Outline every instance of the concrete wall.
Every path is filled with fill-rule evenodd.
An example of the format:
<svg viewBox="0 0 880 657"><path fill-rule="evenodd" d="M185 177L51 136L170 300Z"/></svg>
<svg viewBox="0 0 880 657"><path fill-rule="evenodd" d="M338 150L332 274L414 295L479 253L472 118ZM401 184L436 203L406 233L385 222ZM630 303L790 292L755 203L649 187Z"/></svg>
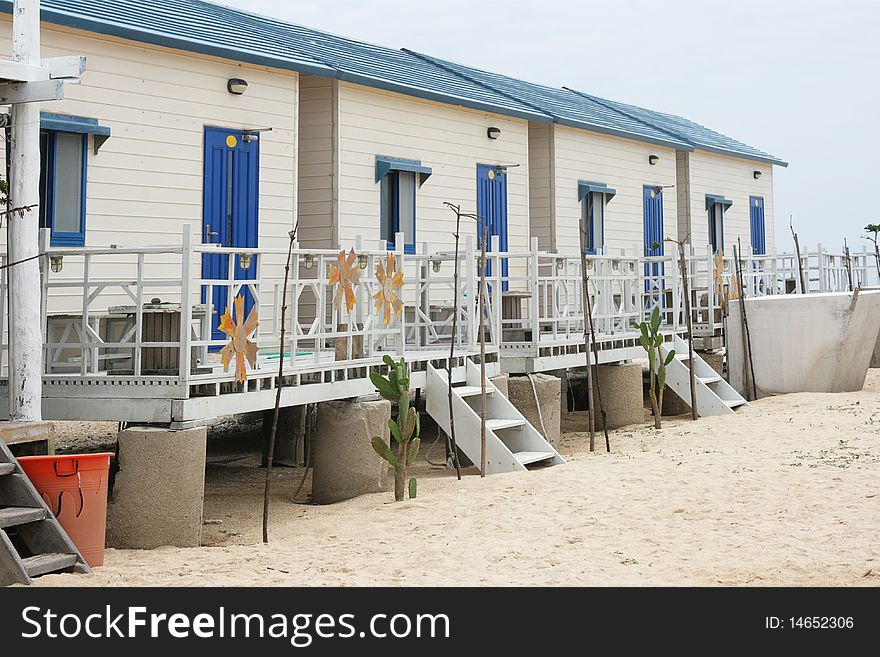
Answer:
<svg viewBox="0 0 880 657"><path fill-rule="evenodd" d="M703 151L697 150L690 153L679 153L679 165L686 165L689 203L687 214L680 213L680 222L690 220L691 243L698 248L705 248L709 242L709 228L705 197L707 193L721 195L734 202L724 214L724 237L725 251L732 254L733 246L740 237L744 251L751 246L751 237L749 203L749 196L760 196L764 198L766 251L775 252L775 239L773 189L773 168L770 164ZM756 169L763 173L757 181L752 174Z"/></svg>

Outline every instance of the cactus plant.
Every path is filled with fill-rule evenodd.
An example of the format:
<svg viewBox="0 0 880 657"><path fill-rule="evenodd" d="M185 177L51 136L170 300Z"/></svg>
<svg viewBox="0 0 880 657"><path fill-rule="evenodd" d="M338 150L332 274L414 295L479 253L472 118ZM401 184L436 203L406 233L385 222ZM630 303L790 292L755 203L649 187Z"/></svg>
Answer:
<svg viewBox="0 0 880 657"><path fill-rule="evenodd" d="M370 372L370 380L382 397L398 405L398 419L389 419L388 423L393 441L390 446L379 436L372 437L372 445L377 454L393 467L395 474L394 489L395 501L402 501L406 493L408 468L415 462L420 447L420 420L418 411L410 406L410 379L409 370L404 358L396 361L386 354L383 360L389 368L388 376L383 376L377 372ZM416 478L409 479L408 488L410 498L415 498L417 490ZM396 453L392 448L394 442L398 443Z"/></svg>
<svg viewBox="0 0 880 657"><path fill-rule="evenodd" d="M643 322L638 325L641 345L648 355L650 375L650 383L649 390L656 429L660 430L664 389L666 380L666 367L675 357L675 351L671 349L664 360L662 355L661 346L663 342L663 336L660 330L661 318L659 307L655 306L651 315L650 322Z"/></svg>

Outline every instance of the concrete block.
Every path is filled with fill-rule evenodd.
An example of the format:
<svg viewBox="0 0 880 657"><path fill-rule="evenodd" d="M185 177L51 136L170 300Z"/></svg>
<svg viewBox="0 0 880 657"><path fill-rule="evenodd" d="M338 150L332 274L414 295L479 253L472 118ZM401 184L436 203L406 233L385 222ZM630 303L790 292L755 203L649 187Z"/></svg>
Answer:
<svg viewBox="0 0 880 657"><path fill-rule="evenodd" d="M508 384L509 380L509 376L506 372L493 377L488 378L498 389L506 398L509 393L509 389Z"/></svg>
<svg viewBox="0 0 880 657"><path fill-rule="evenodd" d="M205 427L176 431L156 427L136 426L119 432L119 466L108 508L107 543L110 547L132 549L152 549L160 546L197 547L201 544L207 430Z"/></svg>
<svg viewBox="0 0 880 657"><path fill-rule="evenodd" d="M2 421L0 425L0 439L7 444L14 455L19 456L54 454L55 448L55 427L53 423L48 421L26 422L14 422Z"/></svg>
<svg viewBox="0 0 880 657"><path fill-rule="evenodd" d="M597 370L597 374L594 378L593 395L594 403L593 407L597 410L595 425L597 431L602 430L601 418L598 413L599 406L597 396L598 386L601 386L602 400L606 415L606 420L609 430L625 426L644 423L645 413L642 380L642 365L638 363L623 363L621 364L599 364Z"/></svg>
<svg viewBox="0 0 880 657"><path fill-rule="evenodd" d="M877 340L876 340L871 360L870 367L873 368L880 368L880 334L878 334Z"/></svg>
<svg viewBox="0 0 880 657"><path fill-rule="evenodd" d="M561 382L560 378L542 374L533 374L534 388L528 376L522 377L510 377L508 381L508 397L511 402L536 429L553 445L558 444L561 430L560 402L561 388Z"/></svg>
<svg viewBox="0 0 880 657"><path fill-rule="evenodd" d="M877 343L877 336L880 331L880 290L863 290L857 293L820 293L804 295L773 295L745 300L755 378L758 396L799 392L845 392L861 390ZM739 303L732 303L727 324L728 330L727 348L729 381L742 395L749 380Z"/></svg>
<svg viewBox="0 0 880 657"><path fill-rule="evenodd" d="M313 472L312 501L321 504L333 503L370 493L387 491L389 465L374 452L371 443L372 436L380 436L388 443L390 433L387 420L391 417L391 403L385 400L362 402L331 401L318 404L316 436L313 445Z"/></svg>
<svg viewBox="0 0 880 657"><path fill-rule="evenodd" d="M306 406L280 408L274 448L273 465L292 467L303 465L303 444L301 444L305 438ZM263 452L262 457L262 465L266 467L269 441L274 419L274 408L264 411L262 423Z"/></svg>

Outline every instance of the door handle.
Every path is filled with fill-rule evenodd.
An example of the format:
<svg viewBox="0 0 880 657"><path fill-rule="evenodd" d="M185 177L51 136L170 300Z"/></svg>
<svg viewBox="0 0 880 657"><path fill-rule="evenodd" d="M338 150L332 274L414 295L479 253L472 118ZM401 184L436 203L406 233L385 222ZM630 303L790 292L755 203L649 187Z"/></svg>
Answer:
<svg viewBox="0 0 880 657"><path fill-rule="evenodd" d="M205 230L205 243L211 243L211 237L216 237L220 234L216 231L211 231L211 227L210 224L207 224Z"/></svg>

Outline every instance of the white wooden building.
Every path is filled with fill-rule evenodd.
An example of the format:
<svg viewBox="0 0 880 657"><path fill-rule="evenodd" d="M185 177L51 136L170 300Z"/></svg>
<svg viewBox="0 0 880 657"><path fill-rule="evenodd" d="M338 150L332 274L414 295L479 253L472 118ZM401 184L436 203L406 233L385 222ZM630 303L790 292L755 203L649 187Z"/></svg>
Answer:
<svg viewBox="0 0 880 657"><path fill-rule="evenodd" d="M62 101L43 105L43 245L53 260L43 277L46 348L44 403L47 418L137 420L185 425L222 414L268 408L274 403L278 358L286 358L285 405L364 394L372 389L366 374L387 353L408 355L423 382L427 365L447 359L451 340L462 381L465 358L476 353L476 223L463 223L461 307L452 309L453 216L444 201L483 216L491 232L491 353L495 368L524 371L583 366L583 313L577 240L583 217L591 217L591 299L604 362L638 357L635 324L659 303L671 334L684 326L681 280L652 243L691 236L691 289L710 332L717 302L709 243L709 198L724 208L725 247L738 237L752 247L751 200L762 198L762 251L773 252L772 167L784 162L687 121L561 89L542 87L414 53L366 44L196 0L113 2L109 0L43 0L43 55L81 53L88 58L88 72ZM226 341L217 330L219 316L238 293L259 309L261 362L241 387L220 367L213 352ZM372 273L390 252L406 274L405 311L399 321L386 326L370 299L378 288ZM333 306L329 272L340 248L354 248L361 255L357 310L349 314ZM282 354L278 349L281 282L289 232L297 224L291 324ZM775 288L774 269L764 266L749 270L753 289ZM156 333L152 314L176 308L174 335ZM10 1L0 0L0 42L10 44ZM176 353L173 364L156 365L164 349ZM460 313L459 332L451 337L451 315Z"/></svg>

